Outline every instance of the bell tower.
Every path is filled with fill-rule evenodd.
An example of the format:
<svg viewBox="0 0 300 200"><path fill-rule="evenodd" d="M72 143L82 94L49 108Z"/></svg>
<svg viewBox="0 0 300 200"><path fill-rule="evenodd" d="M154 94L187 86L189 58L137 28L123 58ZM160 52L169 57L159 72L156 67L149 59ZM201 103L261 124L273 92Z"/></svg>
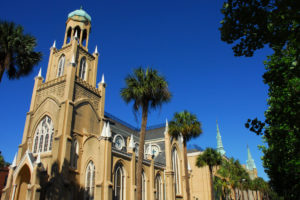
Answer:
<svg viewBox="0 0 300 200"><path fill-rule="evenodd" d="M79 46L80 46L87 50L88 46L89 34L91 30L91 19L90 15L85 12L82 8L82 7L78 10L76 10L70 13L69 13L67 22L66 23L66 28L64 41L63 46L64 47L69 44L70 44L71 40L76 38L78 41Z"/></svg>
<svg viewBox="0 0 300 200"><path fill-rule="evenodd" d="M2 199L27 199L34 200L42 198L49 199L57 194L57 199L84 199L78 188L85 184L85 179L84 174L79 172L86 170L86 164L92 153L98 158L101 153L94 148L93 151L84 146L86 141L93 141L93 145L97 146L104 122L104 113L105 91L106 85L102 75L102 81L96 85L98 59L99 55L96 47L93 53L88 52L88 44L91 27L91 18L82 8L69 13L66 23L66 30L62 48L57 48L55 41L50 49L50 53L47 70L46 78L43 79L41 69L35 79L29 111L26 116L25 124L22 141L10 170L7 184L4 190ZM100 169L100 166L95 162L96 169ZM59 193L54 195L52 191L56 191ZM98 193L100 189L95 189ZM44 180L47 184L43 184ZM100 182L97 178L96 181Z"/></svg>
<svg viewBox="0 0 300 200"><path fill-rule="evenodd" d="M88 46L89 36L91 29L91 18L89 14L81 8L68 14L68 18L66 22L66 27L64 41L61 49L57 49L55 41L51 49L46 78L46 82L62 76L66 75L66 69L68 65L73 65L76 69L75 76L80 79L95 87L96 87L97 67L99 54L96 46L94 53L92 54L88 52Z"/></svg>

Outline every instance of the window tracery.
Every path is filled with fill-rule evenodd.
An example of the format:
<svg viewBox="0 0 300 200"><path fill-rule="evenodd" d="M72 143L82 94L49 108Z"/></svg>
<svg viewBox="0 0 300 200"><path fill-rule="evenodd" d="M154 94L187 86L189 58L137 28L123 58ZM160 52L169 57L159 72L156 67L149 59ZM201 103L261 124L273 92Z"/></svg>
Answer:
<svg viewBox="0 0 300 200"><path fill-rule="evenodd" d="M33 153L44 152L46 152L51 151L52 147L52 142L54 131L53 124L51 119L49 116L45 116L41 121L37 127L35 132L33 148Z"/></svg>
<svg viewBox="0 0 300 200"><path fill-rule="evenodd" d="M94 192L95 176L95 167L92 161L90 161L88 165L86 170L85 187L85 200L94 200Z"/></svg>
<svg viewBox="0 0 300 200"><path fill-rule="evenodd" d="M172 152L172 166L174 173L175 190L175 194L179 194L181 193L180 190L180 171L179 160L177 150L175 147Z"/></svg>
<svg viewBox="0 0 300 200"><path fill-rule="evenodd" d="M125 198L124 191L125 193L125 187L124 189L125 184L125 180L124 171L122 165L119 164L115 171L114 184L114 200L124 200Z"/></svg>

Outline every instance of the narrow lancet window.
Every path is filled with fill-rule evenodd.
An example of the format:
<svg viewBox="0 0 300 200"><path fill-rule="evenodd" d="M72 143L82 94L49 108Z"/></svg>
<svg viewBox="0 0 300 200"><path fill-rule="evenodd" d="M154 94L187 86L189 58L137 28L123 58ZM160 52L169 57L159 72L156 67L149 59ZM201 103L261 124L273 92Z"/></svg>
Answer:
<svg viewBox="0 0 300 200"><path fill-rule="evenodd" d="M87 200L94 200L94 191L95 175L95 167L92 161L90 161L87 167L86 171L85 188L85 195L84 199Z"/></svg>
<svg viewBox="0 0 300 200"><path fill-rule="evenodd" d="M178 154L176 148L174 148L172 152L172 166L174 173L174 178L175 190L175 194L180 194L180 170Z"/></svg>
<svg viewBox="0 0 300 200"><path fill-rule="evenodd" d="M62 55L59 60L58 65L57 77L59 77L63 75L64 71L65 57L66 56Z"/></svg>
<svg viewBox="0 0 300 200"><path fill-rule="evenodd" d="M71 157L70 163L72 168L77 169L77 163L79 155L79 146L77 140L73 140L72 143L71 148L71 152L70 159Z"/></svg>
<svg viewBox="0 0 300 200"><path fill-rule="evenodd" d="M125 200L125 194L124 196L125 191L125 187L124 189L125 183L124 184L125 180L124 172L123 168L121 164L120 164L116 167L115 171L114 184L114 200Z"/></svg>
<svg viewBox="0 0 300 200"><path fill-rule="evenodd" d="M163 198L163 190L161 176L158 174L156 177L155 182L155 186L156 192L155 199L158 200L162 200Z"/></svg>
<svg viewBox="0 0 300 200"><path fill-rule="evenodd" d="M86 72L86 59L87 58L83 57L80 62L79 75L80 78L84 80L85 80Z"/></svg>

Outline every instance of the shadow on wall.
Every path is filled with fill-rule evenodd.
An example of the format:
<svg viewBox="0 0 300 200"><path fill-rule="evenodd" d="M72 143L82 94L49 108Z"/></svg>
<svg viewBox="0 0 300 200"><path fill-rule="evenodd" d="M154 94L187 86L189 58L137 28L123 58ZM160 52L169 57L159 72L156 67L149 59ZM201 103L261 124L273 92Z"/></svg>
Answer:
<svg viewBox="0 0 300 200"><path fill-rule="evenodd" d="M51 169L51 176L49 177L46 170L44 170L40 166L37 174L40 181L40 187L41 185L40 194L40 200L75 200L90 199L88 195L84 192L84 188L80 187L79 183L76 183L75 178L76 172L70 170L69 163L65 160L62 167L61 172L59 169L59 164L56 162L52 164Z"/></svg>

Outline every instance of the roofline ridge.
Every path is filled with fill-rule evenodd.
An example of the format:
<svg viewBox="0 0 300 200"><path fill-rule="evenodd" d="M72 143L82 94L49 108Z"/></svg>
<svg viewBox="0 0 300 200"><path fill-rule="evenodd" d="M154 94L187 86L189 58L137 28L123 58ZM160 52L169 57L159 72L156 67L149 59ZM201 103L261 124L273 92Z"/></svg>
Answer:
<svg viewBox="0 0 300 200"><path fill-rule="evenodd" d="M134 130L134 131L138 131L139 133L140 129L140 128L134 126L128 123L112 114L106 111L105 110L104 115L105 115L109 118L110 118L117 121L118 122L127 127ZM165 123L161 123L159 124L148 126L147 125L146 130L153 130L153 129L165 127Z"/></svg>

